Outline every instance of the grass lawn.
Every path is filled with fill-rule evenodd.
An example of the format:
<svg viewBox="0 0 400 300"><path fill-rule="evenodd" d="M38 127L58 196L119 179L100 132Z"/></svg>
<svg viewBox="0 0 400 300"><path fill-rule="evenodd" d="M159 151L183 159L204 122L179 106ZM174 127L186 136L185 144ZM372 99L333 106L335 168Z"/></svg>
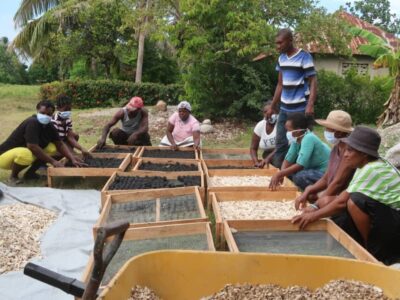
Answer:
<svg viewBox="0 0 400 300"><path fill-rule="evenodd" d="M4 141L15 128L26 118L35 113L35 107L39 100L39 86L9 85L0 84L0 109L3 113L1 120L0 143ZM107 120L111 117L113 112L107 108L95 109L73 110L73 121L74 131L80 134L80 142L83 146L88 148L94 145L100 136L102 128ZM242 134L235 136L230 143L222 142L215 140L204 142L202 147L213 148L248 148L250 144L254 124L249 124L247 130ZM0 181L5 181L9 175L9 171L0 170ZM323 137L323 129L317 125L315 132L321 137ZM43 182L37 183L33 182L29 185L43 185ZM155 145L160 141L153 141Z"/></svg>

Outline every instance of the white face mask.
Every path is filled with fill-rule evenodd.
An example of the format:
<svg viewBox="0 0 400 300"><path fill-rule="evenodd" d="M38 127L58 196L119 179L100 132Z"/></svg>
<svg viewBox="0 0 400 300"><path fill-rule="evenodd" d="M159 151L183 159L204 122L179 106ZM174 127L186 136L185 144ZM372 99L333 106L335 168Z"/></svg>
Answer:
<svg viewBox="0 0 400 300"><path fill-rule="evenodd" d="M334 132L330 132L325 130L324 133L324 137L327 142L334 145L338 143L339 141L334 135L335 133Z"/></svg>
<svg viewBox="0 0 400 300"><path fill-rule="evenodd" d="M278 116L277 114L272 114L270 118L267 119L267 122L270 124L275 124L277 122Z"/></svg>
<svg viewBox="0 0 400 300"><path fill-rule="evenodd" d="M51 121L51 117L45 114L39 113L37 113L37 119L41 124L46 125L50 123Z"/></svg>
<svg viewBox="0 0 400 300"><path fill-rule="evenodd" d="M301 131L305 131L302 129L297 129L299 130L288 131L286 132L286 136L289 144L296 143L298 138L302 137L305 133L302 135L298 137L294 137L293 134L293 132Z"/></svg>

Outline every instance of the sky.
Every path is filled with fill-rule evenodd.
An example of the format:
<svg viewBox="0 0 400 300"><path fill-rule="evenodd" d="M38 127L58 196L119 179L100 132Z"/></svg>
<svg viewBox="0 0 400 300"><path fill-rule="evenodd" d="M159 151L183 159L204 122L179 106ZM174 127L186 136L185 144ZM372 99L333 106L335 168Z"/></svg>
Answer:
<svg viewBox="0 0 400 300"><path fill-rule="evenodd" d="M0 0L0 37L6 36L11 40L15 37L18 31L14 26L13 18L22 0ZM324 7L330 12L334 12L342 5L344 6L346 2L349 2L349 0L341 0L337 1L329 0L319 0L320 6ZM400 16L400 0L390 0L392 12L396 13L397 16Z"/></svg>

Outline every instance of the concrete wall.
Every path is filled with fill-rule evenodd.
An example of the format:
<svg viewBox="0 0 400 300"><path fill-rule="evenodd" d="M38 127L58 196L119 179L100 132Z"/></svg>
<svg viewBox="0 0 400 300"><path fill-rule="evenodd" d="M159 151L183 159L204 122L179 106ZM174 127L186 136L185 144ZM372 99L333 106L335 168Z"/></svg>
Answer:
<svg viewBox="0 0 400 300"><path fill-rule="evenodd" d="M377 69L373 69L373 65L374 59L363 56L356 56L351 59L344 58L331 56L314 56L314 60L317 71L322 69L326 70L331 71L339 75L343 75L343 68L348 64L368 64L367 69L368 68L367 72L371 77L388 75L389 73L388 68ZM360 68L361 70L361 65Z"/></svg>

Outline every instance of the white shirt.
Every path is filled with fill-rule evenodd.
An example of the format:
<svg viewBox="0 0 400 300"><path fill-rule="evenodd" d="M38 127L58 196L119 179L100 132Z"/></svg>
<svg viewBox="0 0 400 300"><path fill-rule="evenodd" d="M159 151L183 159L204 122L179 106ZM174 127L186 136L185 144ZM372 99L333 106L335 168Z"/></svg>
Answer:
<svg viewBox="0 0 400 300"><path fill-rule="evenodd" d="M270 150L275 148L276 144L276 131L277 125L275 124L273 131L269 134L267 134L266 129L267 121L265 119L257 123L254 129L254 133L259 137L260 137L259 149L266 150Z"/></svg>

